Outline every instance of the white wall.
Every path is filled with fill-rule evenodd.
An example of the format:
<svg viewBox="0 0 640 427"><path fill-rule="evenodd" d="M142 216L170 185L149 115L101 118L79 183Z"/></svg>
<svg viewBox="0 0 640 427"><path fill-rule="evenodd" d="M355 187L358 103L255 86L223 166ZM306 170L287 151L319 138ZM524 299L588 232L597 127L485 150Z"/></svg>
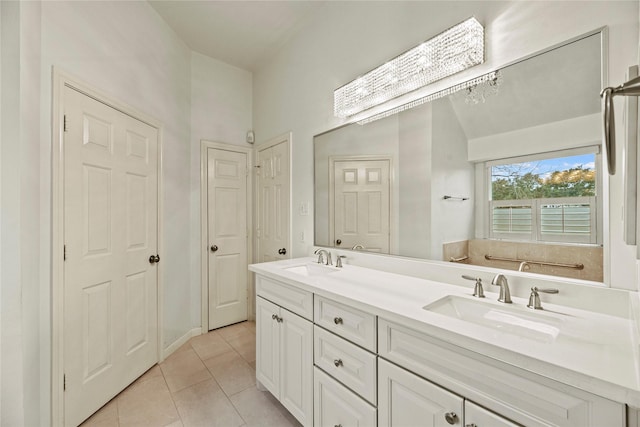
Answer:
<svg viewBox="0 0 640 427"><path fill-rule="evenodd" d="M1 318L0 374L2 378L0 393L1 425L50 425L51 329L51 113L52 91L51 78L53 66L89 84L113 99L131 106L163 123L163 217L162 280L164 296L163 348L167 347L200 325L199 178L199 140L203 138L241 145L252 121L252 85L250 73L192 53L147 2L2 2L0 9L2 16L2 104L2 123L13 125L2 127L0 158L1 188L0 245Z"/></svg>
<svg viewBox="0 0 640 427"><path fill-rule="evenodd" d="M497 2L485 1L461 2L331 2L318 12L315 20L254 75L254 126L260 138L265 139L289 130L293 131L293 236L313 234L313 218L295 215L295 208L302 200L308 200L313 191L312 161L312 136L344 123L333 116L333 90L433 35L473 15L485 26L486 54L487 60L484 64L438 83L438 87L450 86L454 82L487 72L494 68L603 26L609 26L609 81L617 85L624 80L626 67L637 61L638 27L638 2L612 1ZM610 242L611 256L609 262L612 286L636 290L636 265L634 248L624 245L621 217L623 181L619 173L610 180ZM309 254L310 243L294 239L293 257ZM616 100L616 109L622 111L622 100ZM622 127L622 118L617 115L617 128ZM620 165L623 153L619 150L617 160Z"/></svg>
<svg viewBox="0 0 640 427"><path fill-rule="evenodd" d="M433 102L433 141L440 142L433 145L431 156L431 214L431 243L430 259L443 260L443 243L466 240L472 238L475 230L474 215L474 165L467 160L467 138L449 99L444 98ZM468 198L470 200L444 199L445 195Z"/></svg>
<svg viewBox="0 0 640 427"><path fill-rule="evenodd" d="M191 56L191 195L190 236L192 252L191 260L191 320L193 327L200 327L201 319L201 284L200 279L201 271L200 244L200 144L203 139L248 147L246 140L246 132L252 128L252 73L192 51Z"/></svg>

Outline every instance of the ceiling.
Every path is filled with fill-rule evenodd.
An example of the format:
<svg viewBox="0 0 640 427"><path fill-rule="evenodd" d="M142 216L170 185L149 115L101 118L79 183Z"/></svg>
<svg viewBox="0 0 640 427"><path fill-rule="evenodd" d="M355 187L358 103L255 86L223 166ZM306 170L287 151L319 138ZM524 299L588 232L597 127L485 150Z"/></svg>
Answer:
<svg viewBox="0 0 640 427"><path fill-rule="evenodd" d="M325 5L324 1L258 1L178 0L162 1L149 0L151 5L186 44L192 50L246 70L253 71L268 58L273 56L291 37L301 30L309 19Z"/></svg>

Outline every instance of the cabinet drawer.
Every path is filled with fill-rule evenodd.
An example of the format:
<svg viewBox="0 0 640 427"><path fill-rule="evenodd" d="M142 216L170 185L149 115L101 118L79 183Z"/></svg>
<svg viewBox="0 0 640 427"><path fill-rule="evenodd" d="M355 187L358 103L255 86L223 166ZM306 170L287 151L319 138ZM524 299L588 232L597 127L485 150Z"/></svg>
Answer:
<svg viewBox="0 0 640 427"><path fill-rule="evenodd" d="M464 408L464 402L463 398L382 359L379 362L379 384L378 427L412 426L427 426L442 427L450 425L463 426Z"/></svg>
<svg viewBox="0 0 640 427"><path fill-rule="evenodd" d="M485 426L498 427L518 427L518 425L473 403L469 401L465 401L464 424L466 426L474 426L481 427Z"/></svg>
<svg viewBox="0 0 640 427"><path fill-rule="evenodd" d="M299 289L298 288L257 275L256 278L256 294L296 314L309 320L313 320L313 293Z"/></svg>
<svg viewBox="0 0 640 427"><path fill-rule="evenodd" d="M314 427L354 426L376 426L376 420L377 416L375 408L336 381L316 367L314 367L314 394L315 398L314 413Z"/></svg>
<svg viewBox="0 0 640 427"><path fill-rule="evenodd" d="M314 326L314 361L316 365L373 404L376 405L376 356L361 348L316 326Z"/></svg>
<svg viewBox="0 0 640 427"><path fill-rule="evenodd" d="M376 353L376 317L368 313L330 300L316 295L314 303L314 322L326 329L372 352Z"/></svg>
<svg viewBox="0 0 640 427"><path fill-rule="evenodd" d="M380 319L379 330L379 355L425 378L467 398L518 423L529 426L574 426L578 427L597 426L625 426L625 409L623 405L547 378L458 347L409 328Z"/></svg>

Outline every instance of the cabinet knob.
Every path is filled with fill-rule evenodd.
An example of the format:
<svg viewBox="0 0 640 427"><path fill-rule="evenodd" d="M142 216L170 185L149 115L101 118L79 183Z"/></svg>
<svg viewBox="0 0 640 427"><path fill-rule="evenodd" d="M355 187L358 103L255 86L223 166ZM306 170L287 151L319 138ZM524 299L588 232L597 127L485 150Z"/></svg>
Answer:
<svg viewBox="0 0 640 427"><path fill-rule="evenodd" d="M210 248L211 252L216 252L218 250L218 246L216 245L212 245Z"/></svg>
<svg viewBox="0 0 640 427"><path fill-rule="evenodd" d="M334 322L336 325L343 324L343 319L340 317L335 317L334 320Z"/></svg>
<svg viewBox="0 0 640 427"><path fill-rule="evenodd" d="M278 316L276 314L272 314L272 320L276 320Z"/></svg>
<svg viewBox="0 0 640 427"><path fill-rule="evenodd" d="M465 427L479 427L474 423L470 423L472 424L466 424Z"/></svg>
<svg viewBox="0 0 640 427"><path fill-rule="evenodd" d="M449 412L444 415L447 422L448 423L452 425L457 423L458 417L456 413L452 412Z"/></svg>
<svg viewBox="0 0 640 427"><path fill-rule="evenodd" d="M343 363L341 359L337 359L335 360L334 361L334 365L337 367L343 366Z"/></svg>
<svg viewBox="0 0 640 427"><path fill-rule="evenodd" d="M335 427L342 427L342 424L337 424L335 425L333 426Z"/></svg>

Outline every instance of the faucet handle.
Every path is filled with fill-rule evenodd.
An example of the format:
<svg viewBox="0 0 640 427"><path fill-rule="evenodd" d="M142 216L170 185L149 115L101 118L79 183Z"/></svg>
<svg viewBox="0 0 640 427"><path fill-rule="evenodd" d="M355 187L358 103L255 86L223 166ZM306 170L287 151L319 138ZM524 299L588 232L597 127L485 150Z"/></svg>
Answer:
<svg viewBox="0 0 640 427"><path fill-rule="evenodd" d="M473 296L479 298L484 298L485 296L483 290L482 282L482 278L478 277L475 277L467 275L462 275L462 278L469 280L475 281Z"/></svg>
<svg viewBox="0 0 640 427"><path fill-rule="evenodd" d="M341 268L343 267L343 264L342 259L346 259L347 257L344 255L340 255L336 257L336 267Z"/></svg>
<svg viewBox="0 0 640 427"><path fill-rule="evenodd" d="M539 295L539 292L547 293L551 294L555 294L559 293L559 289L549 288L543 288L531 287L531 293L527 307L532 309L539 310L543 310L543 309Z"/></svg>

